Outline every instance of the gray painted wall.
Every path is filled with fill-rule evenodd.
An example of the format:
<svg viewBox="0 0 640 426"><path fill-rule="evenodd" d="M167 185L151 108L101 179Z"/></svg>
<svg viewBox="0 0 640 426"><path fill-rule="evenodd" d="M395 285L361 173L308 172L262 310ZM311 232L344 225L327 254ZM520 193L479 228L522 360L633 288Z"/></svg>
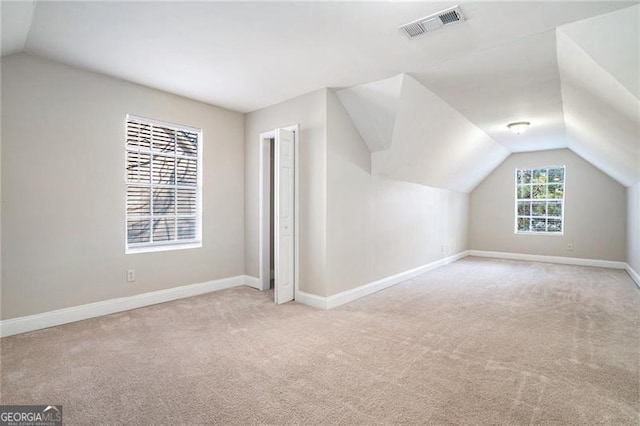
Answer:
<svg viewBox="0 0 640 426"><path fill-rule="evenodd" d="M471 249L504 252L622 261L626 261L627 203L626 188L569 150L557 150L512 154L472 192L470 203L470 222L469 235ZM520 235L514 233L514 169L519 168L532 168L566 164L566 168L564 236L534 235ZM574 251L566 251L569 243L574 244Z"/></svg>
<svg viewBox="0 0 640 426"><path fill-rule="evenodd" d="M88 303L244 274L244 118L241 114L24 54L2 57L2 318L6 319ZM203 128L203 248L196 249L125 255L125 117L127 113ZM136 283L126 283L126 269L136 269Z"/></svg>
<svg viewBox="0 0 640 426"><path fill-rule="evenodd" d="M469 195L370 175L371 155L334 92L324 89L245 115L23 54L2 59L2 143L1 147L2 239L2 319L9 318L242 274L258 276L258 185L259 133L297 123L301 125L300 146L300 290L325 297L422 265L469 248L486 250L627 261L640 272L640 183L627 190L570 151L562 150L512 155ZM128 113L204 128L203 248L125 256L124 117ZM564 236L523 236L513 234L513 169L536 166L567 164L566 232ZM136 269L137 283L126 283L125 269ZM566 243L574 243L574 252L566 252Z"/></svg>
<svg viewBox="0 0 640 426"><path fill-rule="evenodd" d="M468 194L460 193L371 175L371 154L346 111L334 91L329 91L327 99L327 140L328 144L327 173L327 293L331 295L424 265L467 249Z"/></svg>
<svg viewBox="0 0 640 426"><path fill-rule="evenodd" d="M248 276L259 276L259 134L263 132L294 124L300 124L300 227L299 289L320 296L328 296L429 263L467 248L468 195L404 182L400 182L371 175L371 154L333 90L320 90L246 115L246 228L245 265Z"/></svg>
<svg viewBox="0 0 640 426"><path fill-rule="evenodd" d="M245 270L247 275L259 277L259 186L260 134L271 130L296 124L300 124L299 148L299 289L317 295L325 296L324 280L325 262L326 214L326 90L322 89L246 115L245 132L245 162L246 166L245 183L245 236Z"/></svg>

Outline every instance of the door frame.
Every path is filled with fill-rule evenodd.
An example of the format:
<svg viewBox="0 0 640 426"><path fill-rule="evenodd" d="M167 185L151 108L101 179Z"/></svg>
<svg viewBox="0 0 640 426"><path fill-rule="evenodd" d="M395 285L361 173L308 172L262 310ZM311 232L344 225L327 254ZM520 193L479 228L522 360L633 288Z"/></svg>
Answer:
<svg viewBox="0 0 640 426"><path fill-rule="evenodd" d="M259 288L264 291L269 290L270 286L271 272L269 262L269 252L271 244L270 237L270 190L269 179L271 170L270 155L270 141L275 139L276 129L260 133L259 140L259 243ZM294 234L294 301L298 292L299 262L299 168L299 125L296 124L280 128L294 132ZM274 185L274 191L278 187Z"/></svg>

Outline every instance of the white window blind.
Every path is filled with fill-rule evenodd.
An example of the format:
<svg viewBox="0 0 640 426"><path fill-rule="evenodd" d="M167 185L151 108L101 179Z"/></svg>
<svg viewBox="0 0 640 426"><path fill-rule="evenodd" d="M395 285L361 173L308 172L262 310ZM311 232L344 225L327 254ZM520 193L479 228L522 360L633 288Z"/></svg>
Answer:
<svg viewBox="0 0 640 426"><path fill-rule="evenodd" d="M533 169L516 169L515 184L516 190L515 221L515 233L521 233L538 234L542 233L549 234L563 234L564 228L565 166L556 166Z"/></svg>
<svg viewBox="0 0 640 426"><path fill-rule="evenodd" d="M126 211L126 231L127 251L146 251L143 249L179 248L179 245L199 245L201 241L201 130L192 128L129 115L127 119L126 158L126 178L127 188Z"/></svg>

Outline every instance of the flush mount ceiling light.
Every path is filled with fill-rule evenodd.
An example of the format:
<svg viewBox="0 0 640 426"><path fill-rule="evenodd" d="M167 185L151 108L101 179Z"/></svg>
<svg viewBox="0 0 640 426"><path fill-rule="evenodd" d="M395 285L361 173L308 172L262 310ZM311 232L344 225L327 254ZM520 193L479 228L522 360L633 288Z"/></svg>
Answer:
<svg viewBox="0 0 640 426"><path fill-rule="evenodd" d="M527 122L523 121L521 122L516 122L508 124L507 127L513 132L517 134L521 134L525 132L528 128L531 122Z"/></svg>

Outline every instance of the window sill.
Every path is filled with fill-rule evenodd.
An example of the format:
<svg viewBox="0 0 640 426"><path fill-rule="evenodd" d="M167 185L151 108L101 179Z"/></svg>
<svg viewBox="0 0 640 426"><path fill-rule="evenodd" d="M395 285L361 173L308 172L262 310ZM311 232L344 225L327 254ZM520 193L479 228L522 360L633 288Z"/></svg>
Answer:
<svg viewBox="0 0 640 426"><path fill-rule="evenodd" d="M126 249L125 254L132 254L145 253L156 252L169 251L191 249L198 248L202 248L202 242L197 243L177 244L171 245L151 246L130 248Z"/></svg>
<svg viewBox="0 0 640 426"><path fill-rule="evenodd" d="M538 236L551 236L560 237L564 235L563 231L559 233L551 232L520 232L516 231L515 234L517 235Z"/></svg>

